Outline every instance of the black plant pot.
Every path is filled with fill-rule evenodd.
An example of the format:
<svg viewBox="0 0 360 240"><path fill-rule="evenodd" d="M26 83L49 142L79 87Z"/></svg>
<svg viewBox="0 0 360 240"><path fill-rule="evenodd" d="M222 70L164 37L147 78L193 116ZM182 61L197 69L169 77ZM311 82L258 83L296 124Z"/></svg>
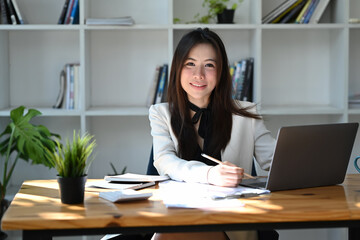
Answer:
<svg viewBox="0 0 360 240"><path fill-rule="evenodd" d="M9 206L10 205L10 201L6 200L8 199L3 199L2 201L1 199L0 206L0 240L3 240L7 238L7 234L1 230L1 221L3 216L5 212Z"/></svg>
<svg viewBox="0 0 360 240"><path fill-rule="evenodd" d="M85 188L85 184L87 179L87 175L83 175L85 176L77 177L64 177L58 176L57 180L59 184L59 187L61 202L65 204L78 204L83 203L84 199Z"/></svg>
<svg viewBox="0 0 360 240"><path fill-rule="evenodd" d="M225 9L221 14L217 14L218 22L218 23L222 24L220 23L235 23L233 22L234 18L234 14L235 10L231 9Z"/></svg>

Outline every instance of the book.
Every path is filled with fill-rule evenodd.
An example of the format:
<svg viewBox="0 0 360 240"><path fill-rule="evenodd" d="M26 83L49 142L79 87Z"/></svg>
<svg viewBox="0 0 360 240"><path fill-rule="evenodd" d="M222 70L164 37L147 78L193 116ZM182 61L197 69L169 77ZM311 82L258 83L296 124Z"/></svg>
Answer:
<svg viewBox="0 0 360 240"><path fill-rule="evenodd" d="M167 77L168 65L166 64L164 64L161 70L161 75L159 81L159 82L156 93L154 104L160 103L164 101L166 97L167 83Z"/></svg>
<svg viewBox="0 0 360 240"><path fill-rule="evenodd" d="M309 21L314 12L314 11L316 8L319 2L319 0L313 0L313 3L308 12L307 12L303 22L305 24L309 23Z"/></svg>
<svg viewBox="0 0 360 240"><path fill-rule="evenodd" d="M300 2L302 1L300 0L288 0L281 3L281 4L274 9L262 19L262 22L263 24L268 23L273 23L279 21L279 19L283 16ZM295 6L293 5L296 4Z"/></svg>
<svg viewBox="0 0 360 240"><path fill-rule="evenodd" d="M317 3L318 0L311 0L311 2L304 13L304 14L301 19L300 22L300 23L304 24L307 22L305 22L307 18L309 19L313 12L314 8L315 5L316 7Z"/></svg>
<svg viewBox="0 0 360 240"><path fill-rule="evenodd" d="M305 13L309 7L312 1L313 0L307 0L306 4L305 5L297 17L295 21L295 23L301 23L301 21Z"/></svg>
<svg viewBox="0 0 360 240"><path fill-rule="evenodd" d="M69 4L68 5L64 21L63 25L64 24L69 24L70 22L70 17L74 4L75 0L70 0Z"/></svg>
<svg viewBox="0 0 360 240"><path fill-rule="evenodd" d="M275 19L270 22L272 23L277 23L287 14L297 6L301 3L302 3L303 0L298 0L293 3L288 7L281 12Z"/></svg>
<svg viewBox="0 0 360 240"><path fill-rule="evenodd" d="M10 23L14 25L18 24L17 23L17 19L15 11L13 6L11 0L7 0L7 5L10 16Z"/></svg>
<svg viewBox="0 0 360 240"><path fill-rule="evenodd" d="M360 23L360 18L350 18L348 22L351 24L356 24Z"/></svg>
<svg viewBox="0 0 360 240"><path fill-rule="evenodd" d="M302 2L295 7L287 14L280 20L280 23L294 23L296 18L304 6L306 2L306 0L303 0Z"/></svg>
<svg viewBox="0 0 360 240"><path fill-rule="evenodd" d="M71 13L70 16L69 24L78 24L79 22L78 23L79 15L78 17L79 13L79 0L74 0L74 5Z"/></svg>
<svg viewBox="0 0 360 240"><path fill-rule="evenodd" d="M238 89L239 79L240 79L241 65L241 61L237 61L239 62L235 62L233 66L232 65L233 73L232 81L233 85L233 99L237 98L236 97L236 93Z"/></svg>
<svg viewBox="0 0 360 240"><path fill-rule="evenodd" d="M78 95L79 95L79 69L80 65L77 63L70 63L65 65L63 69L60 73L60 87L58 96L53 108L61 108L69 110L72 109L78 109L80 105L79 101L80 99Z"/></svg>
<svg viewBox="0 0 360 240"><path fill-rule="evenodd" d="M17 1L18 0L11 0L15 13L15 14L17 18L18 24L24 24L25 22L25 21L18 6Z"/></svg>
<svg viewBox="0 0 360 240"><path fill-rule="evenodd" d="M310 18L309 23L319 23L321 17L325 11L330 1L331 0L320 0L313 14Z"/></svg>
<svg viewBox="0 0 360 240"><path fill-rule="evenodd" d="M160 66L159 73L157 81L156 86L154 93L153 101L152 104L155 104L156 103L157 93L161 79L161 75L163 67L164 66Z"/></svg>
<svg viewBox="0 0 360 240"><path fill-rule="evenodd" d="M243 83L245 75L245 73L247 65L247 60L245 59L241 59L239 67L240 67L237 78L238 78L238 80L236 92L235 99L241 100L241 96L243 89Z"/></svg>
<svg viewBox="0 0 360 240"><path fill-rule="evenodd" d="M65 0L63 7L61 11L60 16L58 22L58 24L64 24L65 19L66 15L66 14L70 0Z"/></svg>
<svg viewBox="0 0 360 240"><path fill-rule="evenodd" d="M75 64L73 65L74 73L74 84L73 101L73 109L78 109L80 105L79 100L79 83L80 79L79 74L79 69L80 65L79 64Z"/></svg>
<svg viewBox="0 0 360 240"><path fill-rule="evenodd" d="M7 0L0 0L0 14L1 14L0 18L1 16L0 20L1 24L9 24L8 18L7 14L8 15L6 8L6 4L5 1Z"/></svg>
<svg viewBox="0 0 360 240"><path fill-rule="evenodd" d="M87 18L86 20L86 24L89 25L122 25L127 26L134 25L135 23L134 19L130 16L127 16L123 17L105 18Z"/></svg>
<svg viewBox="0 0 360 240"><path fill-rule="evenodd" d="M74 87L75 83L74 78L75 77L74 74L74 65L71 64L69 69L70 73L70 77L69 94L69 98L68 105L67 109L74 109Z"/></svg>
<svg viewBox="0 0 360 240"><path fill-rule="evenodd" d="M253 72L254 60L253 58L249 58L247 61L247 66L246 68L244 81L243 86L243 90L242 90L240 99L243 101L253 101L252 95L253 81Z"/></svg>
<svg viewBox="0 0 360 240"><path fill-rule="evenodd" d="M111 176L108 176L108 175L104 177L104 180L110 182L126 182L130 183L143 182L153 182L169 180L170 178L167 176L153 175L149 175L130 173L127 173L123 174Z"/></svg>
<svg viewBox="0 0 360 240"><path fill-rule="evenodd" d="M353 94L355 95L350 95L348 101L349 107L354 108L359 108L360 106L360 94Z"/></svg>
<svg viewBox="0 0 360 240"><path fill-rule="evenodd" d="M61 108L62 104L64 100L64 96L65 88L66 74L64 70L61 70L60 75L60 84L59 93L56 102L53 106L53 108Z"/></svg>
<svg viewBox="0 0 360 240"><path fill-rule="evenodd" d="M64 68L65 68L66 78L65 77L66 82L65 87L64 103L62 107L65 109L70 109L70 88L71 74L70 67L71 69L71 64L66 64Z"/></svg>
<svg viewBox="0 0 360 240"><path fill-rule="evenodd" d="M152 82L149 90L148 95L146 106L149 107L153 104L154 104L154 100L156 93L157 85L160 74L161 65L160 67L160 65L156 67Z"/></svg>
<svg viewBox="0 0 360 240"><path fill-rule="evenodd" d="M263 24L265 23L269 23L271 18L272 20L280 10L279 9L283 8L285 6L289 3L288 0L283 1L280 5L279 5L267 14L262 18L262 22Z"/></svg>

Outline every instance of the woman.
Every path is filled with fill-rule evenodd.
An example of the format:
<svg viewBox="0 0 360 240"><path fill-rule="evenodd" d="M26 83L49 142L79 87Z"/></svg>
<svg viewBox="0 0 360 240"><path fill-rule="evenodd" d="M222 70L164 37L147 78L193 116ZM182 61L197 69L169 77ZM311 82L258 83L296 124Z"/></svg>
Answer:
<svg viewBox="0 0 360 240"><path fill-rule="evenodd" d="M268 169L272 158L275 141L265 127L261 118L256 112L254 104L247 102L233 101L232 96L232 84L226 51L223 43L217 34L206 28L194 30L183 36L175 51L171 68L168 90L168 103L154 104L149 111L149 117L152 130L154 153L154 164L160 175L167 175L172 179L181 181L207 183L222 186L233 187L239 185L245 173L250 173L254 157L262 169ZM248 238L234 238L229 235L239 235L239 232L221 233L212 233L205 233L154 234L153 239L206 239L250 239ZM202 152L224 162L218 165L201 156ZM256 239L254 232L242 232L243 235L252 235Z"/></svg>

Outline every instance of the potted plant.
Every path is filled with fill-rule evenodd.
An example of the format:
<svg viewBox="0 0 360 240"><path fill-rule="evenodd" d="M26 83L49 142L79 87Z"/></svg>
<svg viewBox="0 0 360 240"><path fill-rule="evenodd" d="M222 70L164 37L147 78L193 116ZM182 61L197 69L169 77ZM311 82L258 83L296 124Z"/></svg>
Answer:
<svg viewBox="0 0 360 240"><path fill-rule="evenodd" d="M203 7L207 7L208 11L207 15L201 16L200 15L200 14L195 15L195 20L196 18L199 23L209 23L210 19L215 19L217 16L218 23L233 23L234 13L238 5L236 2L232 2L231 0L204 0L202 4ZM240 3L244 0L236 0Z"/></svg>
<svg viewBox="0 0 360 240"><path fill-rule="evenodd" d="M42 164L52 169L53 166L48 153L55 150L55 142L53 138L61 138L58 134L51 133L45 126L39 125L35 125L29 122L35 117L41 115L41 112L35 109L29 109L25 115L25 109L24 105L10 111L10 123L6 125L4 130L0 135L0 154L2 177L0 180L0 202L1 200L0 209L0 221L10 201L5 199L5 197L8 185L14 171L16 165L19 159L22 159L29 162L31 160L31 164Z"/></svg>
<svg viewBox="0 0 360 240"><path fill-rule="evenodd" d="M84 199L84 192L88 169L94 159L92 154L96 144L94 137L86 133L82 136L74 130L71 144L68 138L66 141L66 145L63 145L56 139L57 151L52 152L48 151L51 157L51 161L58 173L58 179L61 201L62 203L71 204L75 204L82 203Z"/></svg>

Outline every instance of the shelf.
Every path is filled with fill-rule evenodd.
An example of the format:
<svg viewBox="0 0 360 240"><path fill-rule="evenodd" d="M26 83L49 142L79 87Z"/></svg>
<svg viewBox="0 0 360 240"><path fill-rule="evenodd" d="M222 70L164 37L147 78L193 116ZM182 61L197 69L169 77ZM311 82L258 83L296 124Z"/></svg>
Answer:
<svg viewBox="0 0 360 240"><path fill-rule="evenodd" d="M261 26L264 30L268 29L291 30L295 30L308 29L306 30L312 29L316 30L323 29L342 29L346 27L346 24L331 24L325 23L327 24L262 24Z"/></svg>
<svg viewBox="0 0 360 240"><path fill-rule="evenodd" d="M82 27L78 25L66 25L46 24L25 24L23 25L0 25L0 31L6 30L9 31L27 31L38 30L57 31L62 31L64 30L69 31L73 30L74 31L78 31Z"/></svg>
<svg viewBox="0 0 360 240"><path fill-rule="evenodd" d="M95 107L87 110L85 114L87 116L147 116L149 111L149 109L145 107L117 107L95 108Z"/></svg>
<svg viewBox="0 0 360 240"><path fill-rule="evenodd" d="M350 108L348 111L349 114L352 115L360 115L360 106L357 108L353 107L355 108Z"/></svg>
<svg viewBox="0 0 360 240"><path fill-rule="evenodd" d="M84 25L84 27L82 27L86 30L167 30L171 27L168 25L146 25L144 24L140 25L136 24L132 26L119 26L103 25L99 26L91 25Z"/></svg>
<svg viewBox="0 0 360 240"><path fill-rule="evenodd" d="M310 105L291 105L275 106L263 105L260 107L260 111L262 115L339 115L344 114L344 109L340 109L332 106L324 105L316 105L318 106Z"/></svg>
<svg viewBox="0 0 360 240"><path fill-rule="evenodd" d="M79 116L81 115L81 111L77 110L73 110L57 109L48 108L32 107L27 107L28 109L33 108L34 108L42 113L41 117L42 116L59 116L57 117L66 116ZM0 112L0 116L5 117L9 117L10 115L10 111L17 107L13 107L11 108L1 109Z"/></svg>
<svg viewBox="0 0 360 240"><path fill-rule="evenodd" d="M259 25L251 24L173 24L172 27L173 29L180 30L186 30L200 28L207 28L217 30L215 29L228 30L243 30L241 29L249 30L253 30L259 27Z"/></svg>

